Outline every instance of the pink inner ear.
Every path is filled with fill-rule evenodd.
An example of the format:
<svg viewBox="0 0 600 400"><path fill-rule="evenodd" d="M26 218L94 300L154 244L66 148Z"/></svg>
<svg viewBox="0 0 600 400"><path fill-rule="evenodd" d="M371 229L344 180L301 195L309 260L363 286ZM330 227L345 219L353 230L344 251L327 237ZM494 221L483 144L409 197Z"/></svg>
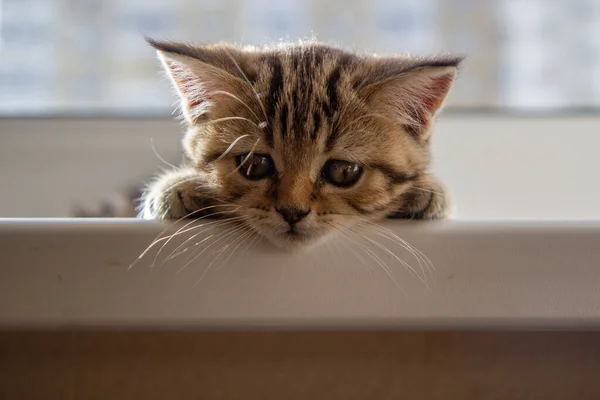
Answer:
<svg viewBox="0 0 600 400"><path fill-rule="evenodd" d="M424 126L427 125L432 114L438 110L445 98L450 88L452 81L452 75L444 75L442 76L428 79L425 85L415 87L412 96L416 97L415 102L421 106L417 108L410 110L411 115L416 121L418 123Z"/></svg>
<svg viewBox="0 0 600 400"><path fill-rule="evenodd" d="M192 109L209 101L229 101L224 94L214 92L224 92L233 93L231 83L219 75L213 72L200 70L194 71L185 65L171 61L165 63L170 70L174 81L183 96L188 107Z"/></svg>
<svg viewBox="0 0 600 400"><path fill-rule="evenodd" d="M171 72L175 82L180 91L181 91L188 101L188 107L193 108L203 103L203 99L193 97L193 86L198 84L197 80L187 70L177 63L171 61L167 61L167 65Z"/></svg>
<svg viewBox="0 0 600 400"><path fill-rule="evenodd" d="M451 80L452 82L451 76L447 75L430 79L423 91L424 95L422 99L423 107L426 110L430 113L435 112L440 107L448 92L450 88Z"/></svg>

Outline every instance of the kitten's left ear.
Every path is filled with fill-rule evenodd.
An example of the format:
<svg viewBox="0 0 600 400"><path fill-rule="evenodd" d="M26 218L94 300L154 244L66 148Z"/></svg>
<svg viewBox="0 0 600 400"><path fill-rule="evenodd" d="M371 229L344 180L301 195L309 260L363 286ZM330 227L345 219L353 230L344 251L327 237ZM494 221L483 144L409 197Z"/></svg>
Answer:
<svg viewBox="0 0 600 400"><path fill-rule="evenodd" d="M193 124L211 118L213 111L226 112L241 101L248 100L243 98L254 91L247 79L253 72L246 61L251 58L249 54L244 54L239 50L227 45L194 46L178 43L157 41L147 38L148 43L155 48L161 61L181 99L183 113L188 123Z"/></svg>
<svg viewBox="0 0 600 400"><path fill-rule="evenodd" d="M441 109L456 76L458 67L464 57L449 57L445 58L425 59L385 58L376 60L373 70L363 81L359 91L373 109L378 111L385 115L391 115L400 119L408 133L422 140L426 140L428 135L430 123L437 112Z"/></svg>

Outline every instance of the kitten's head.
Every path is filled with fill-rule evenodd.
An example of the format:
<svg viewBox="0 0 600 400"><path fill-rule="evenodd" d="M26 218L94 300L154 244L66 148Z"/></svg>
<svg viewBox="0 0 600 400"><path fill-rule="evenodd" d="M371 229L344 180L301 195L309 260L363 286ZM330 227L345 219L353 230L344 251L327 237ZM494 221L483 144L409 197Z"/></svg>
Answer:
<svg viewBox="0 0 600 400"><path fill-rule="evenodd" d="M156 49L182 100L182 109L188 128L184 143L187 156L198 171L208 175L222 201L239 206L249 225L277 244L286 247L311 244L356 220L381 218L399 209L398 199L428 167L430 128L433 117L440 108L449 91L461 59L457 57L417 58L407 56L387 57L361 56L315 43L283 46L270 49L245 49L224 45L195 46L149 40Z"/></svg>

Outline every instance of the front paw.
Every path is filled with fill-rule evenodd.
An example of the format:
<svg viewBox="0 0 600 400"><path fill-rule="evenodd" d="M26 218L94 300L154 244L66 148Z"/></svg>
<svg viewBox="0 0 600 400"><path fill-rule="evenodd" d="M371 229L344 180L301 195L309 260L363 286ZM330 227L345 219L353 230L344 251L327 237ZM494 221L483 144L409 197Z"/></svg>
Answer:
<svg viewBox="0 0 600 400"><path fill-rule="evenodd" d="M448 217L451 213L451 205L450 198L444 185L436 178L430 175L425 175L421 178L417 179L407 191L402 194L398 200L395 211L388 215L388 218L412 219L425 220L443 219Z"/></svg>
<svg viewBox="0 0 600 400"><path fill-rule="evenodd" d="M142 209L140 215L144 219L175 220L185 218L197 218L207 213L208 207L214 204L214 199L211 198L205 189L206 183L203 175L192 169L184 169L179 171L169 172L161 176L149 186L143 197Z"/></svg>

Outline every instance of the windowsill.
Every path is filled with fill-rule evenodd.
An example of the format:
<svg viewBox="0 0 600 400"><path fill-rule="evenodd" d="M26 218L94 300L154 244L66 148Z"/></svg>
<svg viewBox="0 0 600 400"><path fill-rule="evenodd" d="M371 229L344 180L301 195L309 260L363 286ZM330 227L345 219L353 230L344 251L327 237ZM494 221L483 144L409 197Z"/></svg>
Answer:
<svg viewBox="0 0 600 400"><path fill-rule="evenodd" d="M158 327L197 328L271 326L289 327L422 328L501 328L514 327L537 328L580 328L597 326L600 321L600 220L459 220L430 223L391 221L383 224L430 257L435 269L426 280L430 289L381 249L372 248L387 263L398 285L373 261L367 267L338 239L309 252L288 255L263 244L242 254L243 245L227 262L215 262L200 284L194 285L214 256L202 257L177 275L186 257L149 269L154 252L128 271L128 266L165 226L148 221L128 220L6 219L0 221L0 327ZM387 240L386 247L417 269L419 264L405 251ZM370 238L380 240L380 236L370 234ZM369 260L369 256L361 253L363 260Z"/></svg>

